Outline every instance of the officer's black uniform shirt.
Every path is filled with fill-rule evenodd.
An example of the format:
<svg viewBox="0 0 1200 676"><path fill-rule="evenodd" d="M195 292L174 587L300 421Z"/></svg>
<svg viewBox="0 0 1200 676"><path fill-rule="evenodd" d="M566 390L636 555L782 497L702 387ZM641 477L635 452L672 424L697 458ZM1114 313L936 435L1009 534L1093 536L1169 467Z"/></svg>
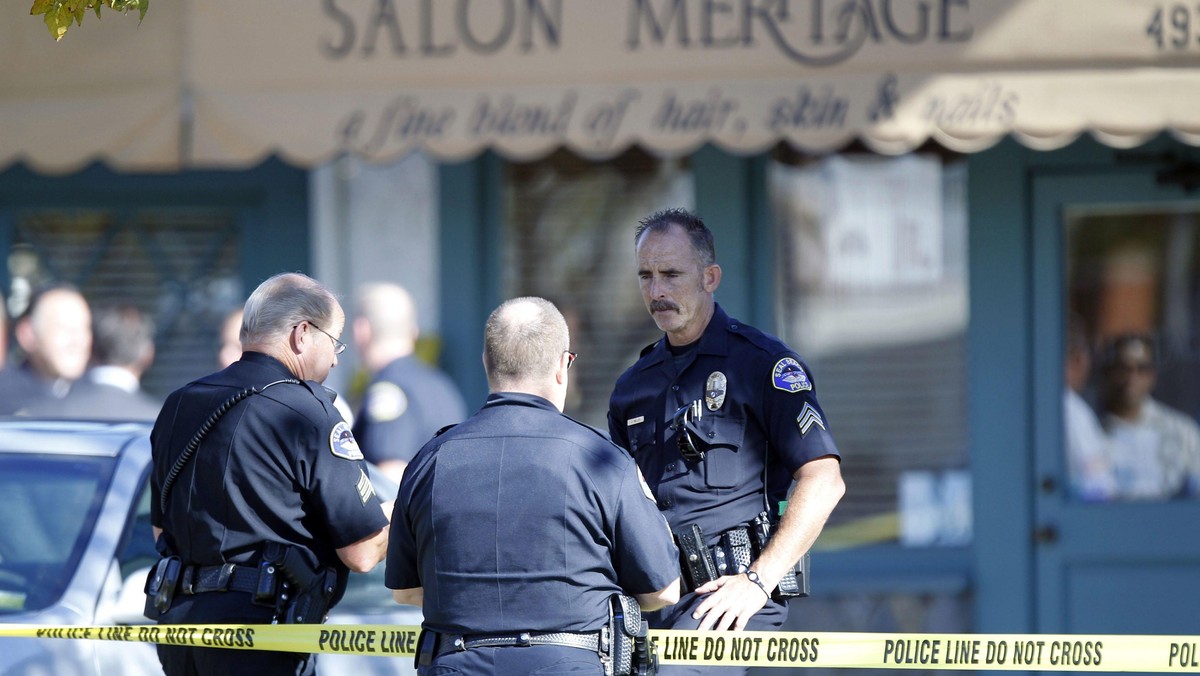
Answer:
<svg viewBox="0 0 1200 676"><path fill-rule="evenodd" d="M713 316L694 349L673 354L665 337L643 351L642 357L619 378L611 396L608 420L612 440L633 453L673 530L697 523L712 543L721 532L748 523L764 509L776 510L778 502L785 499L795 471L808 461L825 456L840 457L817 397L811 374L797 354L778 339L730 317L717 304ZM703 403L702 417L689 424L698 449L708 448L699 462L686 461L677 446L677 432L669 428L673 415L679 408L699 398ZM767 478L769 501L764 498L764 474ZM724 391L707 389L723 383Z"/></svg>
<svg viewBox="0 0 1200 676"><path fill-rule="evenodd" d="M593 631L606 622L608 598L615 592L638 594L659 591L679 576L678 555L664 521L647 492L632 459L597 430L570 419L541 397L518 393L492 394L478 414L429 441L405 471L392 522L386 572L386 586L395 589L423 587L425 626L438 632L472 634L523 631Z"/></svg>
<svg viewBox="0 0 1200 676"><path fill-rule="evenodd" d="M185 564L214 565L224 563L257 564L266 541L297 545L313 553L321 565L336 567L343 589L348 572L335 551L369 536L387 524L350 431L322 386L312 381L297 384L281 382L295 377L281 362L262 353L247 352L230 367L186 385L168 396L152 432L152 524L164 529L166 538ZM171 467L205 420L233 395L251 386L263 391L236 403L212 428L172 486L165 515L159 508L159 495Z"/></svg>
<svg viewBox="0 0 1200 676"><path fill-rule="evenodd" d="M377 373L365 392L362 407L355 419L353 432L367 460L376 463L395 460L408 462L436 431L449 424L458 423L466 417L466 405L456 386L444 373L425 364L412 355L392 361Z"/></svg>

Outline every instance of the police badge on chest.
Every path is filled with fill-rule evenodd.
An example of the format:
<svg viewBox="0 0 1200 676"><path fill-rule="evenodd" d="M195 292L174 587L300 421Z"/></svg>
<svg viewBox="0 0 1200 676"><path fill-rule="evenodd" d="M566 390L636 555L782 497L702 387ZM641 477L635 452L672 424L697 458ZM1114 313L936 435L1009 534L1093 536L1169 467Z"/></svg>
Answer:
<svg viewBox="0 0 1200 676"><path fill-rule="evenodd" d="M725 375L719 371L714 371L708 377L705 389L705 403L709 411L716 411L720 409L724 402L727 389L727 379Z"/></svg>

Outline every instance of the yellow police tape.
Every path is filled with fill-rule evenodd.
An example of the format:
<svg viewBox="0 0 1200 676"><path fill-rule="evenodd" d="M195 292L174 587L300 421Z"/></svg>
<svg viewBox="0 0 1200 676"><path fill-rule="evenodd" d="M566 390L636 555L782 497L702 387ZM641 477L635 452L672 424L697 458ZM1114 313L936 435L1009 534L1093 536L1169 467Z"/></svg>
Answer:
<svg viewBox="0 0 1200 676"><path fill-rule="evenodd" d="M1200 636L977 634L893 634L833 632L709 632L674 630L651 630L661 664L781 667L911 669L1200 673ZM0 637L109 640L189 646L297 652L355 654L412 658L416 649L420 627L392 625L208 625L68 626L0 625Z"/></svg>

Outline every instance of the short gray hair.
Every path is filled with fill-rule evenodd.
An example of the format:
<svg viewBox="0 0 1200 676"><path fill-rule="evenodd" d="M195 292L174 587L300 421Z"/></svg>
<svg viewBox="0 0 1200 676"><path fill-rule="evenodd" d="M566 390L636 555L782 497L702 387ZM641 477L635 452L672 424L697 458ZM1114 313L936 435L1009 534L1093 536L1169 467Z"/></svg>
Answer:
<svg viewBox="0 0 1200 676"><path fill-rule="evenodd" d="M240 334L243 344L257 344L270 343L280 339L297 324L307 321L318 326L322 329L332 331L331 325L340 306L334 294L321 283L301 273L280 273L268 279L258 286L245 303L242 325Z"/></svg>
<svg viewBox="0 0 1200 676"><path fill-rule="evenodd" d="M569 332L565 319L554 304L540 297L519 297L504 302L491 313L485 327L484 362L490 384L529 380L546 377L554 373L562 356L569 348Z"/></svg>

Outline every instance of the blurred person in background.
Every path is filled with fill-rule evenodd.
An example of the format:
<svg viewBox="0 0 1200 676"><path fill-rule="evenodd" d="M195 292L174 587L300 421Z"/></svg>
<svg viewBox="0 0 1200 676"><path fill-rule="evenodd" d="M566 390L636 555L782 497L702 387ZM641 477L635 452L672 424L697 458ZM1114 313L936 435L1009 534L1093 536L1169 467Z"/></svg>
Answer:
<svg viewBox="0 0 1200 676"><path fill-rule="evenodd" d="M357 290L352 335L363 364L371 376L354 427L354 434L361 446L365 457L398 483L407 463L428 440L442 427L462 421L466 415L466 406L461 393L446 374L422 362L414 353L419 333L417 309L409 293L398 285L390 283L367 283Z"/></svg>
<svg viewBox="0 0 1200 676"><path fill-rule="evenodd" d="M7 362L8 352L8 319L7 302L3 293L0 291L0 371L4 368Z"/></svg>
<svg viewBox="0 0 1200 676"><path fill-rule="evenodd" d="M1066 328L1066 351L1064 381L1064 430L1068 471L1072 494L1079 499L1091 501L1109 500L1115 496L1116 486L1112 468L1112 442L1102 426L1092 406L1082 397L1091 374L1092 350L1082 318L1071 313Z"/></svg>
<svg viewBox="0 0 1200 676"><path fill-rule="evenodd" d="M1200 484L1200 426L1190 417L1153 398L1159 364L1155 341L1147 334L1126 334L1113 339L1106 350L1102 385L1103 423L1113 442L1113 466L1117 498L1132 500L1163 500L1195 493Z"/></svg>
<svg viewBox="0 0 1200 676"><path fill-rule="evenodd" d="M66 396L72 384L82 376L88 364L92 341L90 308L79 290L67 285L56 285L43 289L34 295L27 309L15 323L15 339L25 355L24 363L7 365L0 373L0 415L10 415L43 399L60 400Z"/></svg>
<svg viewBox="0 0 1200 676"><path fill-rule="evenodd" d="M141 390L140 380L153 362L155 353L155 327L152 319L132 305L114 305L100 308L95 312L92 325L92 365L61 400L41 400L22 409L21 413L29 416L87 419L154 421L161 403Z"/></svg>

